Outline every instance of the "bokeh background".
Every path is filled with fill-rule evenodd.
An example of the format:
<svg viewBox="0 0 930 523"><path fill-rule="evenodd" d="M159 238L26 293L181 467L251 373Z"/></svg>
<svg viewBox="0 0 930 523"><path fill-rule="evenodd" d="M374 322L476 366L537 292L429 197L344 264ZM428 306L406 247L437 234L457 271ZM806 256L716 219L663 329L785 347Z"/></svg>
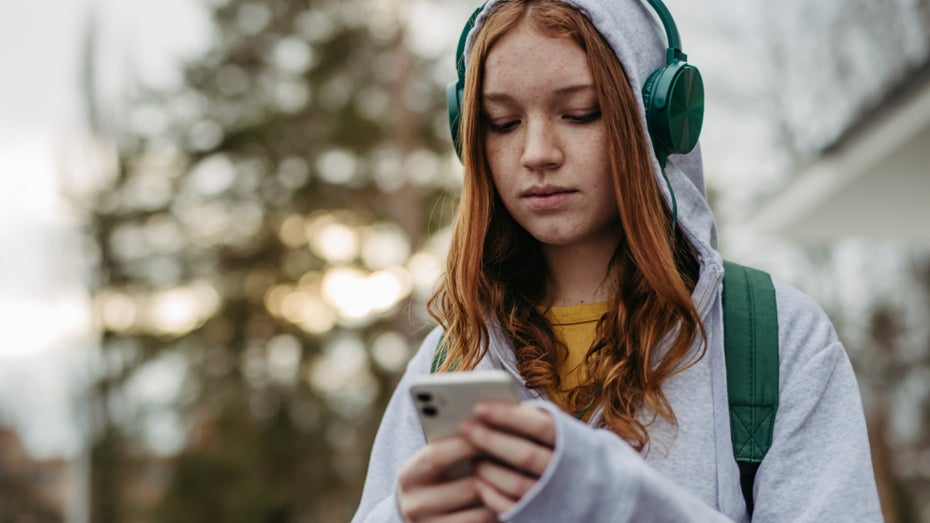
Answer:
<svg viewBox="0 0 930 523"><path fill-rule="evenodd" d="M350 520L360 494L370 447L380 416L404 365L431 326L423 307L441 269L462 172L449 143L443 87L454 78L453 49L464 21L477 2L448 0L6 0L0 3L0 344L0 522L137 523L148 522L337 522ZM715 208L724 256L765 269L817 298L835 322L859 377L886 521L930 521L930 125L930 0L667 0L683 35L685 50L703 73L709 96L703 143L709 197Z"/></svg>

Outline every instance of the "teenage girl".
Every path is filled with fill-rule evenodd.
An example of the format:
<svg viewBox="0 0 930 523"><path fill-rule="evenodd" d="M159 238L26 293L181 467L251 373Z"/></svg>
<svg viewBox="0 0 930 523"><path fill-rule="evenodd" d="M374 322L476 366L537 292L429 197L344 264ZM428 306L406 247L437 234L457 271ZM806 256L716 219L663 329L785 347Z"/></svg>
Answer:
<svg viewBox="0 0 930 523"><path fill-rule="evenodd" d="M860 397L852 368L828 318L811 299L792 288L776 283L779 355L778 404L771 447L757 471L751 493L744 497L732 446L724 353L722 293L723 263L716 249L715 223L704 196L701 163L695 135L668 139L647 115L643 88L652 72L683 58L674 28L659 0L491 0L482 8L468 33L458 138L465 177L445 274L429 307L438 324L411 361L387 409L374 445L364 492L354 522L540 522L881 521ZM407 388L411 378L431 372L440 345L446 352L439 370L506 369L521 385L524 402L517 405L483 403L457 436L426 444ZM446 481L444 471L464 459L474 462L474 475ZM647 99L663 85L645 85ZM667 17L665 31L656 19L657 11Z"/></svg>

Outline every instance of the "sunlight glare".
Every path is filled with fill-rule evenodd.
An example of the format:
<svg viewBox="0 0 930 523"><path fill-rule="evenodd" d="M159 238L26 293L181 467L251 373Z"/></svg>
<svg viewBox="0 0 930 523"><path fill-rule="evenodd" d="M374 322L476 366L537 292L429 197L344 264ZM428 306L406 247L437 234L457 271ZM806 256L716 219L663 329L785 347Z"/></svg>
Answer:
<svg viewBox="0 0 930 523"><path fill-rule="evenodd" d="M317 357L311 365L308 376L311 385L318 390L327 394L335 393L347 386L357 374L366 369L368 358L364 345L357 335L350 333L341 333L331 337L324 345L323 354Z"/></svg>
<svg viewBox="0 0 930 523"><path fill-rule="evenodd" d="M388 331L378 335L371 341L371 354L374 361L379 367L388 372L399 372L407 362L409 358L409 347L406 341L402 335L393 331Z"/></svg>
<svg viewBox="0 0 930 523"><path fill-rule="evenodd" d="M376 315L387 313L402 299L409 294L412 286L409 275L404 269L394 268L369 274L357 269L343 267L331 269L324 275L322 283L323 298L334 309L341 319L351 322L370 320Z"/></svg>
<svg viewBox="0 0 930 523"><path fill-rule="evenodd" d="M200 326L216 312L220 304L220 297L216 290L209 284L205 282L199 282L189 286L174 288L158 292L150 297L147 313L147 321L149 329L154 333L175 336L182 335Z"/></svg>
<svg viewBox="0 0 930 523"><path fill-rule="evenodd" d="M378 382L369 368L369 356L364 344L358 334L353 332L343 331L333 335L324 343L322 354L312 361L306 376L311 386L324 395L326 403L332 411L344 419L351 419L360 415L370 409L378 397L379 387Z"/></svg>
<svg viewBox="0 0 930 523"><path fill-rule="evenodd" d="M438 256L431 252L425 251L421 251L412 256L407 263L407 268L412 279L413 291L416 297L420 299L428 298L432 293L438 281L442 274L442 268L440 260Z"/></svg>
<svg viewBox="0 0 930 523"><path fill-rule="evenodd" d="M135 326L138 316L138 308L134 298L124 293L110 290L104 290L95 297L95 304L99 322L104 329L116 332L128 332Z"/></svg>
<svg viewBox="0 0 930 523"><path fill-rule="evenodd" d="M334 268L325 273L322 284L323 297L336 311L340 317L350 320L360 320L366 317L372 310L364 283L366 276L361 270L349 268Z"/></svg>
<svg viewBox="0 0 930 523"><path fill-rule="evenodd" d="M307 220L306 232L311 250L319 257L334 264L344 264L353 260L359 255L360 243L358 232L354 229L338 221L336 217L329 213L323 212L312 213Z"/></svg>
<svg viewBox="0 0 930 523"><path fill-rule="evenodd" d="M302 351L300 341L294 336L287 334L282 334L270 339L266 347L267 355L267 371L272 380L283 385L293 385L297 378L297 373L300 363Z"/></svg>
<svg viewBox="0 0 930 523"><path fill-rule="evenodd" d="M333 328L337 319L333 312L322 299L318 292L311 292L306 289L299 289L285 296L282 308L284 318L300 327L304 331L313 334L321 334L327 332Z"/></svg>
<svg viewBox="0 0 930 523"><path fill-rule="evenodd" d="M284 72L297 76L303 75L305 73L316 64L317 58L313 48L308 42L296 36L291 36L280 39L274 46L271 53L271 61L276 68Z"/></svg>
<svg viewBox="0 0 930 523"><path fill-rule="evenodd" d="M284 302L286 298L292 291L293 287L289 285L281 284L270 288L265 295L264 302L266 308L274 317L284 317Z"/></svg>
<svg viewBox="0 0 930 523"><path fill-rule="evenodd" d="M295 22L295 26L301 37L312 43L328 40L333 34L336 29L330 16L318 8L316 9L307 9L297 16Z"/></svg>
<svg viewBox="0 0 930 523"><path fill-rule="evenodd" d="M226 154L214 154L203 159L193 167L186 180L187 185L197 193L208 197L217 195L231 188L235 180L236 172L236 167Z"/></svg>
<svg viewBox="0 0 930 523"><path fill-rule="evenodd" d="M301 247L307 243L307 236L304 232L305 223L304 217L298 214L292 214L283 221L278 229L278 236L283 244L289 247L294 248Z"/></svg>
<svg viewBox="0 0 930 523"><path fill-rule="evenodd" d="M394 224L385 223L373 225L364 229L362 234L363 238L361 249L361 257L366 266L372 269L382 269L403 264L410 255L410 243L404 231Z"/></svg>
<svg viewBox="0 0 930 523"><path fill-rule="evenodd" d="M319 154L317 166L321 180L336 185L343 185L352 181L358 169L357 157L347 150L339 149L333 149ZM341 105L348 101L348 95L352 93L352 88L346 89L345 85L334 84L335 78L325 85L321 93L322 98L341 99L342 103L333 105Z"/></svg>

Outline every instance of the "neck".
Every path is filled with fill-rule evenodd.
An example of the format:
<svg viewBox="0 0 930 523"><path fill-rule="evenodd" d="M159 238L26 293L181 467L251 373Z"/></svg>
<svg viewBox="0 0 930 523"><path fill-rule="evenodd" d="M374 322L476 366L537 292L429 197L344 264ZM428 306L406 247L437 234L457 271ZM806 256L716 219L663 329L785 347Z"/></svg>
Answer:
<svg viewBox="0 0 930 523"><path fill-rule="evenodd" d="M545 302L546 306L563 306L606 301L610 300L616 291L613 278L609 278L610 261L614 251L615 243L611 243L607 249L602 246L582 246L562 247L549 245L543 248L548 267L548 286Z"/></svg>

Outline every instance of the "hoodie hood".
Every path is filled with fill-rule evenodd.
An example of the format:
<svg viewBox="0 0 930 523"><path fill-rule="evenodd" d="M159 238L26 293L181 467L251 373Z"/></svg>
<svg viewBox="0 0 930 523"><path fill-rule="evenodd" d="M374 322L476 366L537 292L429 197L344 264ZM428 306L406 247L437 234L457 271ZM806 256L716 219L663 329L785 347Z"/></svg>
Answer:
<svg viewBox="0 0 930 523"><path fill-rule="evenodd" d="M645 131L648 127L642 93L643 85L651 73L665 66L667 44L665 31L652 8L643 0L563 0L564 3L574 8L590 20L612 49L623 69L637 101L640 124ZM694 247L702 267L711 263L719 265L720 259L716 251L716 230L713 216L706 200L700 146L687 155L671 155L667 161L665 173L674 191L678 224ZM466 57L470 54L476 34L480 31L488 17L504 0L489 0L476 20L474 27L468 35L465 49ZM646 133L653 169L654 178L669 209L673 208L672 197L665 182L659 162L654 153L650 136Z"/></svg>

